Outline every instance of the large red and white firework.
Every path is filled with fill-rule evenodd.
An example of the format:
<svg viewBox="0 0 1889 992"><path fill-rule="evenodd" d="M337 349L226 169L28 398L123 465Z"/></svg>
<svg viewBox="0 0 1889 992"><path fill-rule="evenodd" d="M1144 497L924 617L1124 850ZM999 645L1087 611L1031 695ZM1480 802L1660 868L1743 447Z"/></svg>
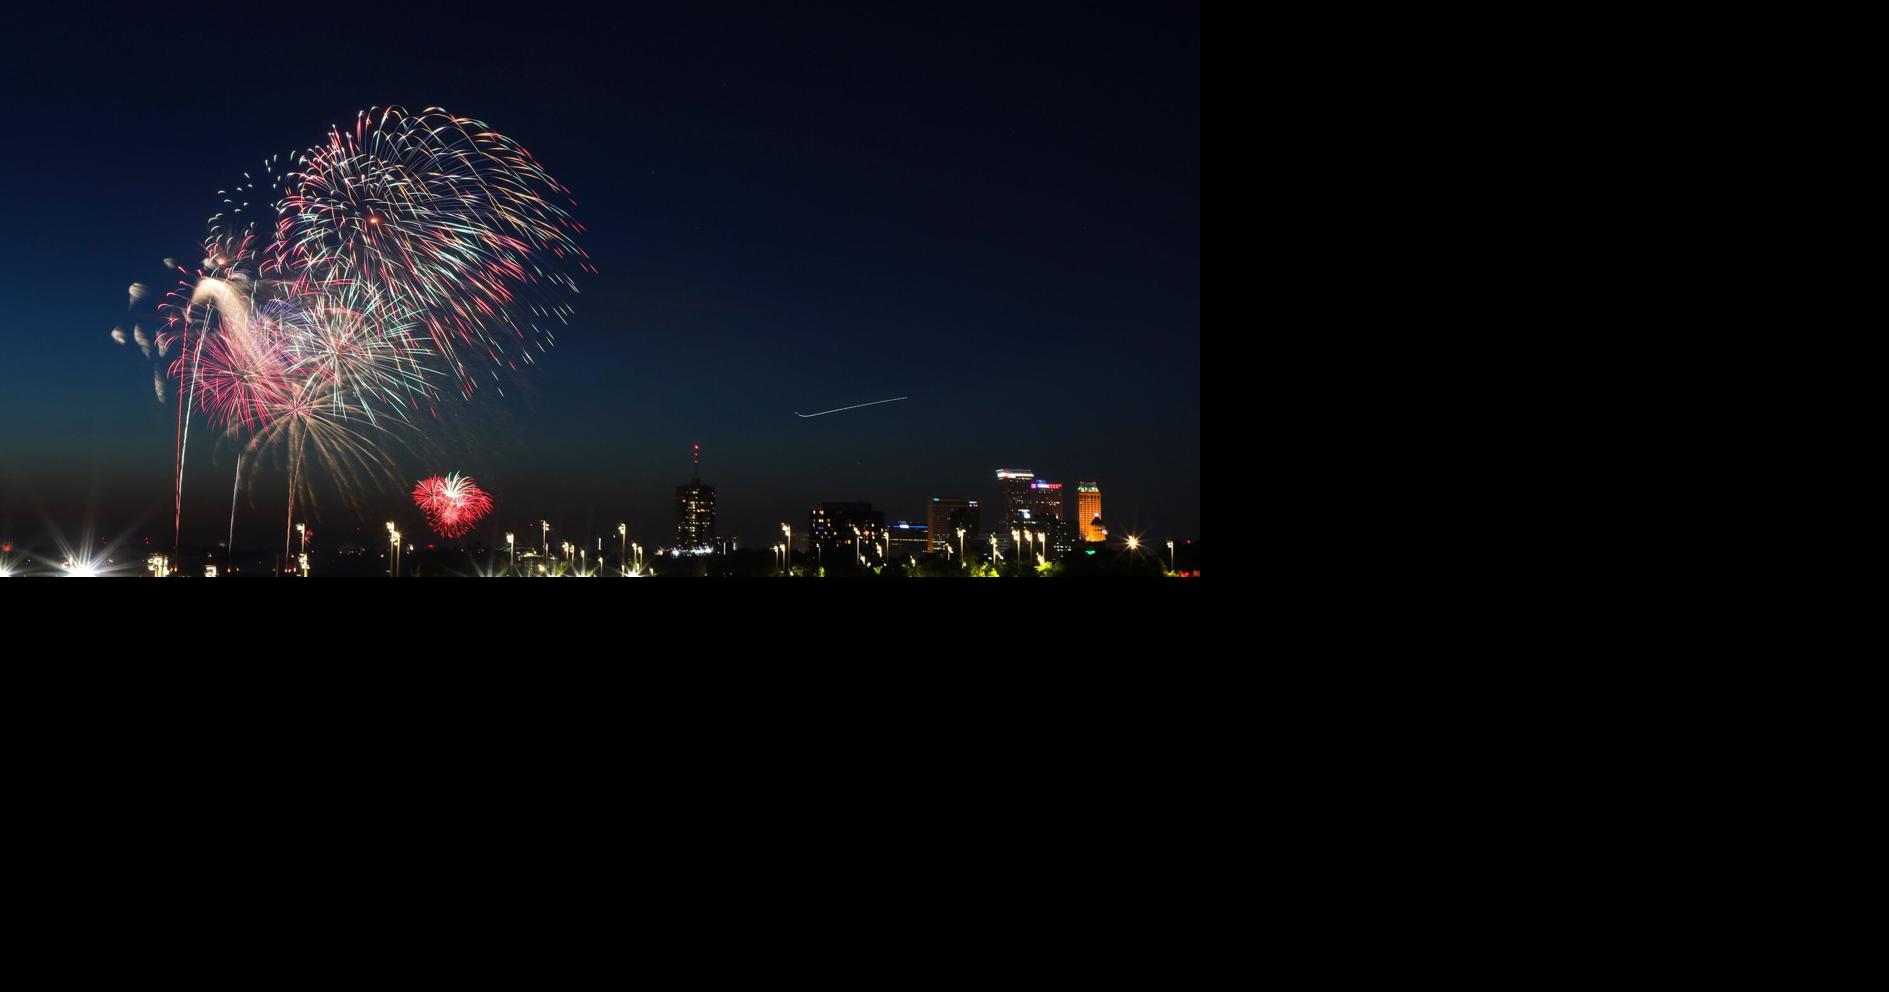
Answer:
<svg viewBox="0 0 1889 992"><path fill-rule="evenodd" d="M414 503L423 513L432 529L443 537L458 538L470 532L474 525L492 509L493 502L471 477L452 472L444 477L434 476L419 482L413 492Z"/></svg>

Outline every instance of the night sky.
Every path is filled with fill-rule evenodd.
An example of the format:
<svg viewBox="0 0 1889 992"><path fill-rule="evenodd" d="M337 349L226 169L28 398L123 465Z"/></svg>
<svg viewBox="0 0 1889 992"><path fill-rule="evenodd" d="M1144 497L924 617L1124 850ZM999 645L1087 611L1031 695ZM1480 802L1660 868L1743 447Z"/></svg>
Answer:
<svg viewBox="0 0 1889 992"><path fill-rule="evenodd" d="M270 155L304 149L369 106L439 107L482 120L520 142L574 193L598 276L581 277L576 320L521 381L454 407L435 456L401 458L408 476L469 471L497 498L494 533L544 517L573 535L602 534L623 518L646 544L672 539L674 487L690 479L689 445L703 445L702 479L720 489L721 529L762 547L821 500L870 500L891 518L921 522L930 496L977 497L995 520L996 468L1027 468L1066 485L1072 515L1076 480L1099 479L1112 531L1200 537L1200 46L1198 9L1163 3L1114 8L864 6L809 15L792 5L591 19L545 5L513 5L504 20L441 12L375 19L311 7L219 17L193 9L35 25L12 22L0 67L9 95L0 159L0 354L0 537L35 545L43 525L170 538L175 407L154 402L148 363L107 335L126 320L126 287L135 280L169 288L160 258L194 260L217 196ZM228 523L231 456L203 446L186 481L184 543L211 544ZM239 505L238 542L280 541L285 475L266 469ZM392 486L355 511L329 493L313 517L330 535L416 514ZM810 420L793 415L895 396L910 400Z"/></svg>

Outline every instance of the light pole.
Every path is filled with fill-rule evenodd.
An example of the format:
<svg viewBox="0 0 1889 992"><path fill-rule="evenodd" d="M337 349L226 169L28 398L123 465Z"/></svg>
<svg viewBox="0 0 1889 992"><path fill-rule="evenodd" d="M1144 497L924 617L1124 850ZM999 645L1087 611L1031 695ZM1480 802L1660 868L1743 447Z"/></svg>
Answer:
<svg viewBox="0 0 1889 992"><path fill-rule="evenodd" d="M791 577L791 547L792 543L791 528L788 524L782 523L781 528L785 536L785 542L783 546L783 552L785 565L784 569L786 576Z"/></svg>
<svg viewBox="0 0 1889 992"><path fill-rule="evenodd" d="M958 528L956 532L960 542L959 557L961 566L963 565L964 557L964 544L966 532L965 528Z"/></svg>
<svg viewBox="0 0 1889 992"><path fill-rule="evenodd" d="M541 553L547 563L549 562L548 547L548 521L541 520Z"/></svg>
<svg viewBox="0 0 1889 992"><path fill-rule="evenodd" d="M389 561L390 565L389 570L390 577L397 577L397 534L393 522L389 521L385 524L389 537L390 546Z"/></svg>
<svg viewBox="0 0 1889 992"><path fill-rule="evenodd" d="M306 532L306 523L296 523L296 529L299 541L299 565L301 577L307 577Z"/></svg>
<svg viewBox="0 0 1889 992"><path fill-rule="evenodd" d="M516 557L515 534L507 531L506 536L510 558L510 563L509 570L515 575L516 563Z"/></svg>
<svg viewBox="0 0 1889 992"><path fill-rule="evenodd" d="M1170 572L1176 572L1175 559L1175 546L1174 542L1171 538L1166 543L1170 553Z"/></svg>
<svg viewBox="0 0 1889 992"><path fill-rule="evenodd" d="M855 543L856 565L860 566L864 565L863 549L861 545L862 535L857 525L852 525L852 529L855 535Z"/></svg>
<svg viewBox="0 0 1889 992"><path fill-rule="evenodd" d="M625 523L620 523L618 528L623 548L620 556L621 560L621 569L622 573L626 578L629 574L629 569L627 535L627 527Z"/></svg>

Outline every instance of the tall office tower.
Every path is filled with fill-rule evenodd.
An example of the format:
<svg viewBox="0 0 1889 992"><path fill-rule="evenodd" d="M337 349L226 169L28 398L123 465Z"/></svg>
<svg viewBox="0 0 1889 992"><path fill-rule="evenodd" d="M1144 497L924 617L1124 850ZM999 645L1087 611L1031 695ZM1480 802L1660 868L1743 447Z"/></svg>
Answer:
<svg viewBox="0 0 1889 992"><path fill-rule="evenodd" d="M999 469L996 474L1000 493L999 522L1005 528L1024 518L1024 513L1028 508L1031 484L1034 480L1034 474L1029 470Z"/></svg>
<svg viewBox="0 0 1889 992"><path fill-rule="evenodd" d="M948 543L955 553L961 543L956 532L961 529L966 531L965 541L981 531L980 509L978 501L964 498L946 498L934 497L928 507L927 526L931 552L941 552Z"/></svg>
<svg viewBox="0 0 1889 992"><path fill-rule="evenodd" d="M1043 480L1033 480L1030 485L1026 506L1031 519L1039 522L1060 521L1064 516L1062 489L1062 484Z"/></svg>
<svg viewBox="0 0 1889 992"><path fill-rule="evenodd" d="M696 474L690 483L677 487L677 550L686 553L704 554L712 550L715 544L715 517L716 489L703 484L699 476L700 444L692 447Z"/></svg>
<svg viewBox="0 0 1889 992"><path fill-rule="evenodd" d="M1107 538L1107 531L1101 520L1102 508L1101 494L1098 482L1079 482L1077 488L1077 523L1080 528L1082 540L1091 543L1104 542Z"/></svg>

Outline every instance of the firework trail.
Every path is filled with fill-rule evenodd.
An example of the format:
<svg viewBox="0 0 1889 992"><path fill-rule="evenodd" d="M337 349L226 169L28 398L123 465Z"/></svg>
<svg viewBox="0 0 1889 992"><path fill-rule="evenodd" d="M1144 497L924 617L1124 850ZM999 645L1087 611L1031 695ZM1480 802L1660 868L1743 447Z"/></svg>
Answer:
<svg viewBox="0 0 1889 992"><path fill-rule="evenodd" d="M577 286L571 270L596 271L576 241L584 228L570 216L571 195L520 145L482 122L433 108L416 113L397 107L360 112L350 129L332 128L323 141L296 155L274 157L220 195L224 209L210 217L199 269L163 259L177 284L157 305L162 324L153 336L139 323L111 331L116 344L133 341L154 366L154 389L163 402L165 376L178 382L174 540L180 540L184 474L196 414L240 447L236 478L266 450L281 455L289 474L289 520L308 489L308 469L319 469L352 498L352 487L384 470L391 476L387 445L419 431L423 413L440 417L450 391L469 399L486 379L498 383L555 342L554 327L568 323ZM128 310L155 294L141 281L128 289Z"/></svg>
<svg viewBox="0 0 1889 992"><path fill-rule="evenodd" d="M463 536L492 509L493 502L471 477L451 473L445 477L434 476L421 481L412 492L415 505L421 509L431 527L444 538L457 538Z"/></svg>
<svg viewBox="0 0 1889 992"><path fill-rule="evenodd" d="M233 542L234 522L236 514L237 492L241 476L242 452L238 451L236 471L233 475L231 509L230 513L229 530L226 545L226 555L225 568L228 569L233 558Z"/></svg>

